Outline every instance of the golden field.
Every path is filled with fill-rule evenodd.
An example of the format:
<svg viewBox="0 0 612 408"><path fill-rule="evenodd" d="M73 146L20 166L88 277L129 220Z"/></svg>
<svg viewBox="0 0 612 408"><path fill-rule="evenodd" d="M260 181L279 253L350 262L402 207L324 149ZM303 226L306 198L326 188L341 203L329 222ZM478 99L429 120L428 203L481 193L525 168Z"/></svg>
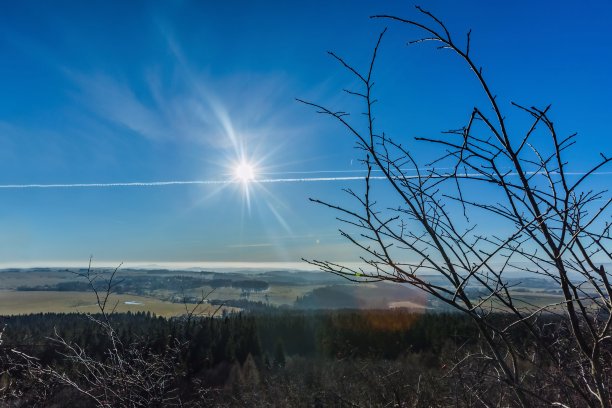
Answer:
<svg viewBox="0 0 612 408"><path fill-rule="evenodd" d="M30 291L20 291L0 290L0 315L14 315L45 312L68 313L95 313L99 311L94 294L85 292ZM185 313L185 304L173 303L149 297L129 295L113 295L109 298L108 305L109 312L116 305L116 312L149 312L166 317L177 316ZM213 313L218 306L203 304L197 309L196 313L206 315ZM187 305L190 311L196 305ZM133 302L142 304L128 304L124 302ZM233 308L224 308L229 310Z"/></svg>

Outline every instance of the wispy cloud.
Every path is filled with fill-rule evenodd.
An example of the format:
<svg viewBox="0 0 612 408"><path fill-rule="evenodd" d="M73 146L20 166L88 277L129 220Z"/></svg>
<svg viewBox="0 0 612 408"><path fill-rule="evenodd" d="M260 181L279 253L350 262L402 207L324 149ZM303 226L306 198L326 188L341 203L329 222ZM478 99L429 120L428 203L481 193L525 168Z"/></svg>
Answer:
<svg viewBox="0 0 612 408"><path fill-rule="evenodd" d="M97 115L105 120L128 129L145 137L158 140L171 135L171 129L163 113L156 104L148 104L138 97L130 86L106 75L98 74L90 76L72 73L71 77L81 93L76 97Z"/></svg>
<svg viewBox="0 0 612 408"><path fill-rule="evenodd" d="M262 75L246 72L212 78L203 73L196 74L181 63L171 75L162 75L154 70L145 71L137 80L97 73L87 74L76 72L67 72L76 88L75 99L100 120L131 131L152 141L196 142L219 148L234 148L238 154L245 137L252 143L257 143L259 139L292 132L286 111L287 101L293 100L287 93L287 79L283 74L273 73Z"/></svg>

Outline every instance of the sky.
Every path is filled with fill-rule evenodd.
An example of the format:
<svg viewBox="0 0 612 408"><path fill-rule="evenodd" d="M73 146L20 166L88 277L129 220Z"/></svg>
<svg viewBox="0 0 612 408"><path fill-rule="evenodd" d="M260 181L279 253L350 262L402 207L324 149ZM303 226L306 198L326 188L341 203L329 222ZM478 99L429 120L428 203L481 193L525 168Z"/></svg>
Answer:
<svg viewBox="0 0 612 408"><path fill-rule="evenodd" d="M392 14L408 18L420 18L411 1L222 1L53 1L22 1L3 4L0 24L0 186L63 185L50 188L0 188L0 265L86 264L91 255L98 262L155 263L249 263L298 262L302 257L355 262L359 253L339 236L335 212L309 201L310 197L341 203L347 198L342 189L362 186L359 180L333 179L363 175L354 141L338 124L295 100L301 98L343 110L360 111L341 89L356 86L355 80L326 53L331 49L358 67L366 68L378 34L388 26L376 65L377 121L386 134L410 144L421 164L436 153L431 146L413 144L414 136L432 136L462 126L475 104L483 103L482 93L458 58L427 45L405 45L420 35L409 27L369 18L372 14ZM579 139L570 156L571 170L582 171L602 152L611 153L612 92L612 2L502 2L429 0L426 4L459 38L472 28L472 51L506 110L510 101L539 106L553 103L551 115L561 134L579 132ZM236 168L243 162L252 164L255 181L236 182ZM609 187L609 176L600 175L595 182ZM201 181L192 185L167 182Z"/></svg>

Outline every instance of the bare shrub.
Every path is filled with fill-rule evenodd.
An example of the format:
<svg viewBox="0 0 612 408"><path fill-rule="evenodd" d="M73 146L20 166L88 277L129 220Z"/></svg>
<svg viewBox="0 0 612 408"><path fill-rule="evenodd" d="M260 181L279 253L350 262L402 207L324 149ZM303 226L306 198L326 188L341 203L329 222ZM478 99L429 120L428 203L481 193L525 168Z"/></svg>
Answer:
<svg viewBox="0 0 612 408"><path fill-rule="evenodd" d="M416 286L437 301L471 317L486 347L478 353L463 355L453 369L468 393L486 406L513 405L610 406L612 294L610 275L601 262L611 262L609 208L611 200L608 192L589 189L589 179L612 160L603 153L593 167L576 177L568 169L568 152L576 135L559 136L551 117L550 106L540 108L511 104L531 120L528 127L519 133L517 124L512 124L478 64L472 59L470 51L471 30L459 45L441 20L429 12L417 7L421 22L387 15L372 16L418 30L420 36L410 44L433 44L458 56L478 82L489 106L472 108L465 126L445 132L443 137L420 137L415 140L440 147L441 155L424 170L417 161L417 144L393 139L375 120L374 69L377 53L387 29L380 34L368 67L361 71L333 52L329 53L360 84L360 88L343 90L364 103L365 126L344 110L335 110L314 102L299 100L339 122L355 140L367 172L363 192L345 189L353 201L337 204L311 199L337 211L347 227L339 232L361 251L362 268L322 260L308 260L321 269L359 282L383 280ZM554 282L561 296L555 301L544 305L531 304L517 294L510 279L517 270L523 276L542 277ZM485 216L500 226L496 235L481 233L476 221ZM375 192L381 183L394 194L392 200ZM472 194L476 187L491 194Z"/></svg>

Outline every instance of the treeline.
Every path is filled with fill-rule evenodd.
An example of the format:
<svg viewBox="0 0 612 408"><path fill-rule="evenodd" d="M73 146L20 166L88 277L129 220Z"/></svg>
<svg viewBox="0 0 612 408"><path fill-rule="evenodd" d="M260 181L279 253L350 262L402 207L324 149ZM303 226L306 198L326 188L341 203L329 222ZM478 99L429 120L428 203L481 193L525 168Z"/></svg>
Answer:
<svg viewBox="0 0 612 408"><path fill-rule="evenodd" d="M181 292L188 289L198 288L207 285L208 280L202 278L186 276L165 276L148 275L144 276L122 276L113 281L113 293L130 293L141 294L159 290L167 290L177 292ZM50 285L43 285L33 286L23 285L16 288L19 291L68 291L91 292L91 287L89 282L81 280L75 280L73 281L60 282ZM108 283L102 279L93 283L94 287L97 291L104 292L107 288Z"/></svg>
<svg viewBox="0 0 612 408"><path fill-rule="evenodd" d="M223 361L238 361L242 363L248 354L255 356L274 355L279 342L289 356L305 356L373 358L395 359L403 354L415 352L428 352L437 353L447 342L462 343L475 339L473 328L468 320L457 314L417 314L399 310L395 311L342 311L326 312L276 311L272 313L233 314L220 318L194 318L187 326L180 318L170 319L158 317L148 312L113 314L110 321L124 344L136 341L145 341L154 352L161 352L168 344L169 338L190 342L190 357L185 363L192 366L195 371L203 367L204 360L209 368ZM101 358L108 345L103 331L82 314L67 314L46 313L21 316L0 317L0 324L6 327L3 347L15 345L33 350L37 356L51 355L55 348L55 342L51 338L56 334L66 340L77 344L94 354L99 353Z"/></svg>
<svg viewBox="0 0 612 408"><path fill-rule="evenodd" d="M49 367L78 381L84 370L82 358L70 358L71 352L65 345L76 345L89 360L111 365L118 360L112 358L113 353L121 353L121 360L144 366L133 370L143 375L151 372L148 365L160 361L154 370L171 370L172 396L181 395L181 406L347 406L346 400L358 405L374 401L377 405L394 404L398 399L414 406L446 405L458 385L446 377L446 368L458 349L463 353L476 352L482 344L470 320L459 314L431 313L418 314L402 310L336 311L269 310L261 313L233 314L217 318L186 317L169 319L142 312L110 315L109 322L120 345L119 351L112 351L116 345L104 326L92 321L103 317L78 314L36 314L21 316L0 317L0 326L5 327L0 348L0 389L13 392L0 395L0 402L52 406L52 402L75 397L75 390L65 384L47 386L56 376L45 376L49 371L39 367ZM14 366L15 361L21 361L12 349L36 358L37 371L28 366ZM500 314L500 325L508 318ZM518 331L515 338L520 341L521 335ZM33 372L43 376L32 378Z"/></svg>
<svg viewBox="0 0 612 408"><path fill-rule="evenodd" d="M187 365L191 372L196 372L205 367L213 367L222 362L244 361L249 353L255 356L262 354L253 318L239 314L224 318L206 318L198 319L187 325L179 319L167 319L143 312L128 313L110 315L110 322L122 344L127 345L137 342L155 354L163 353L173 341L185 342L189 345L183 363ZM59 361L61 348L53 338L60 337L69 343L77 344L95 359L104 359L108 350L111 346L109 337L103 328L81 314L67 314L45 313L0 318L1 323L6 327L3 339L3 348L16 347L27 350L32 355L47 363Z"/></svg>
<svg viewBox="0 0 612 408"><path fill-rule="evenodd" d="M195 289L207 286L214 288L230 287L246 291L266 291L269 287L269 283L265 281L252 279L244 280L220 279L208 279L196 277L184 276L164 276L148 275L146 276L123 276L113 282L113 292L120 294L126 293L139 294L146 294L153 291L162 290L172 291L180 293L190 289ZM33 286L23 285L16 288L19 291L64 291L87 292L91 292L91 287L89 283L81 280L61 282L50 285L41 285ZM107 283L102 280L93 283L96 290L105 292Z"/></svg>
<svg viewBox="0 0 612 408"><path fill-rule="evenodd" d="M261 280L242 280L220 279L212 279L206 283L213 288L230 287L239 289L247 291L264 291L269 289L269 283L265 281Z"/></svg>

